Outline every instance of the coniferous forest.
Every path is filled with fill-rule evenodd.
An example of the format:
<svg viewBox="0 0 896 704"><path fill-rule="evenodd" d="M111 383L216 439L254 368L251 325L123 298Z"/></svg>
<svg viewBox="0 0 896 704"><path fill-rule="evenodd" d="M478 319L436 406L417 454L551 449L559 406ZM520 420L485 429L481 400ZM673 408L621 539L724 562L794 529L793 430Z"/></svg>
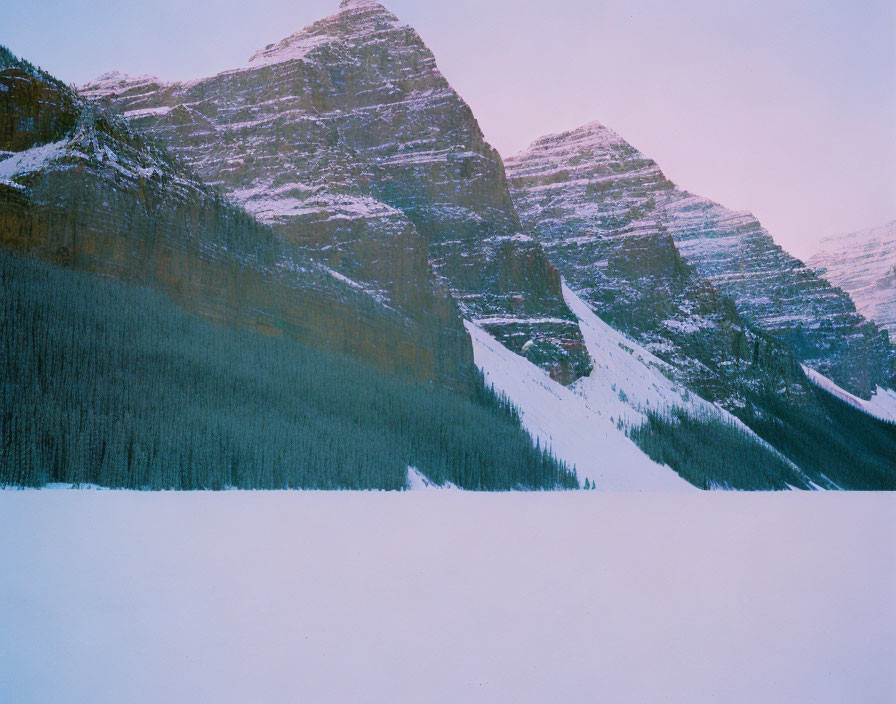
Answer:
<svg viewBox="0 0 896 704"><path fill-rule="evenodd" d="M646 422L630 430L630 437L652 460L671 467L684 479L702 489L774 490L791 487L809 489L807 478L770 449L760 444L744 430L718 419L707 417L694 417L683 411L679 410L663 414L650 412Z"/></svg>
<svg viewBox="0 0 896 704"><path fill-rule="evenodd" d="M762 438L777 448L814 479L818 485L829 488L831 484L844 489L861 490L896 490L896 424L881 420L859 410L819 387L812 386L811 390L818 403L818 409L813 412L802 412L770 394L764 401L764 408L771 410L770 414L745 414L744 422Z"/></svg>
<svg viewBox="0 0 896 704"><path fill-rule="evenodd" d="M762 407L773 410L775 414L745 413L745 424L776 451L759 443L744 430L717 419L694 417L683 412L649 413L646 423L630 430L630 438L657 463L669 465L682 477L697 487L754 490L821 487L854 490L896 490L896 474L893 470L893 460L896 456L896 425L880 420L854 408L821 388L812 387L820 409L794 409L785 402L772 396L765 397Z"/></svg>
<svg viewBox="0 0 896 704"><path fill-rule="evenodd" d="M0 484L38 486L54 482L148 489L405 488L409 464L437 483L450 482L467 489L578 488L574 471L556 460L523 431L515 408L479 383L472 397L394 377L349 358L313 350L291 340L217 325L177 308L163 293L47 264L0 249Z"/></svg>

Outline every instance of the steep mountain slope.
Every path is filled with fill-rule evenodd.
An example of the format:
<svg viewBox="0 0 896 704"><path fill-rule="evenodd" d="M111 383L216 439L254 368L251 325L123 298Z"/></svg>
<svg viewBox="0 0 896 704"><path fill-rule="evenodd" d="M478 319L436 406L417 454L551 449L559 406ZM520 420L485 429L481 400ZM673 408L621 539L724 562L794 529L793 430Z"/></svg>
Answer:
<svg viewBox="0 0 896 704"><path fill-rule="evenodd" d="M451 300L436 292L423 245L403 251L407 269L418 272L414 304L401 305L312 261L275 233L198 181L192 173L124 121L104 113L49 76L0 50L0 222L0 245L34 253L49 261L164 289L186 307L214 319L275 334L284 334L319 347L355 354L395 373L467 387L473 371L471 347Z"/></svg>
<svg viewBox="0 0 896 704"><path fill-rule="evenodd" d="M251 212L321 262L400 305L413 300L420 283L407 264L406 252L425 241L434 272L456 300L464 316L489 329L514 351L522 352L566 383L587 372L589 364L582 338L560 292L560 278L536 242L524 234L507 188L501 157L486 142L469 108L439 73L433 56L417 34L378 3L367 0L343 0L338 12L256 53L245 67L189 83L165 83L153 78L108 74L81 89L84 95L100 99L160 139L207 181L219 186Z"/></svg>
<svg viewBox="0 0 896 704"><path fill-rule="evenodd" d="M610 132L592 126L557 138L542 138L522 154L507 161L507 169L520 216L531 230L538 233L546 252L573 288L602 318L672 365L678 378L702 395L732 408L744 406L748 392L798 383L801 378L797 361L770 341L745 327L732 301L683 259L671 235L651 217L651 204L645 205L637 191L644 174L633 165L630 172L618 174L606 154L616 146Z"/></svg>
<svg viewBox="0 0 896 704"><path fill-rule="evenodd" d="M860 313L888 331L892 340L896 342L896 220L885 225L853 233L825 238L820 244L819 251L808 260L808 265L832 284L848 292Z"/></svg>
<svg viewBox="0 0 896 704"><path fill-rule="evenodd" d="M708 292L698 293L694 279L675 270L679 265L672 241L685 260L721 293L732 297L744 322L782 342L797 357L851 391L867 399L877 385L892 385L895 370L894 353L885 333L857 313L851 300L781 249L750 214L732 212L715 203L683 191L666 179L658 165L604 126L594 122L571 132L543 137L520 154L506 161L518 207L527 226L547 230L549 252L558 263L576 267L582 288L594 291L606 278L624 281L622 295L645 301L640 266L665 268L663 290L659 291L660 309L678 310L656 342L659 350L670 331L699 328L721 329L731 343L738 339L736 316ZM701 306L707 311L688 321L688 306ZM627 249L651 251L650 257L628 257ZM690 289L689 302L683 306L680 291ZM647 328L657 329L656 321L648 321Z"/></svg>

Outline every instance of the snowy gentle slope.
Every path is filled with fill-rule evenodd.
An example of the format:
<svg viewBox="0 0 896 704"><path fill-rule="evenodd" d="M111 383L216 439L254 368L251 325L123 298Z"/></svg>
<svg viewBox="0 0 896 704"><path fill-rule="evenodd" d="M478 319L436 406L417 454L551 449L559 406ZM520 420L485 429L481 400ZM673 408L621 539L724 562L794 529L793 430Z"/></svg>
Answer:
<svg viewBox="0 0 896 704"><path fill-rule="evenodd" d="M484 494L445 491L394 493L255 492L175 493L0 491L0 702L30 703L338 702L512 702L713 704L877 704L894 701L896 640L896 495L819 493L651 495L605 495L595 492Z"/></svg>
<svg viewBox="0 0 896 704"><path fill-rule="evenodd" d="M803 369L810 381L852 406L882 420L896 423L896 391L877 386L870 400L864 400L843 389L825 376L802 364Z"/></svg>
<svg viewBox="0 0 896 704"><path fill-rule="evenodd" d="M654 463L628 438L624 428L639 425L649 410L659 411L678 408L698 417L710 416L731 423L751 435L751 431L732 415L692 393L669 378L667 364L605 323L564 283L563 291L566 302L580 321L580 327L594 365L592 372L569 387L562 386L533 364L513 353L475 324L465 323L473 341L475 362L486 376L486 381L505 394L520 410L524 425L530 433L566 462L575 465L581 481L589 479L597 483L598 490L629 491L660 490L688 490L693 488L671 469Z"/></svg>

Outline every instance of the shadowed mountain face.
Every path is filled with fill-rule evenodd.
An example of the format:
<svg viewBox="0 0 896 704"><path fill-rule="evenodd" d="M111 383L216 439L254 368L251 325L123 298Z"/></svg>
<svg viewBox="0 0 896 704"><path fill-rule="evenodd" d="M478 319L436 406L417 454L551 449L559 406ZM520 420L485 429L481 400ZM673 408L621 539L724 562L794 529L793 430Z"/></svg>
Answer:
<svg viewBox="0 0 896 704"><path fill-rule="evenodd" d="M0 64L0 244L60 264L162 288L188 309L227 323L292 337L318 347L349 353L400 374L466 388L473 374L472 349L455 307L447 295L437 293L424 246L408 246L403 252L405 267L421 272L414 301L396 304L314 262L271 230L197 180L190 171L120 118L108 116L58 82L2 49Z"/></svg>
<svg viewBox="0 0 896 704"><path fill-rule="evenodd" d="M512 349L524 353L566 383L591 368L576 322L563 301L559 276L536 241L524 234L511 199L500 157L486 142L469 108L439 73L433 56L416 33L375 1L344 1L337 13L256 53L244 67L189 83L164 83L152 78L107 74L81 89L84 95L103 100L142 129L158 137L205 180L222 188L234 199L312 257L398 307L415 308L421 279L429 275L407 257L424 246L437 279L451 294L465 317L484 326Z"/></svg>
<svg viewBox="0 0 896 704"><path fill-rule="evenodd" d="M896 341L896 220L882 226L844 235L828 237L822 240L819 251L808 260L808 265L832 284L848 292L861 313L888 331L891 339Z"/></svg>
<svg viewBox="0 0 896 704"><path fill-rule="evenodd" d="M742 322L779 342L796 357L866 399L877 385L892 386L896 364L886 333L859 315L849 297L782 250L750 214L732 212L713 202L685 192L666 179L658 165L602 125L594 123L568 133L544 137L506 163L517 207L526 226L543 234L545 247L554 262L588 297L597 310L638 335L659 354L685 354L685 369L695 360L713 367L725 362L715 351L731 350L729 361L738 365L762 339L761 334L741 351ZM737 310L721 301L719 293L732 298Z"/></svg>

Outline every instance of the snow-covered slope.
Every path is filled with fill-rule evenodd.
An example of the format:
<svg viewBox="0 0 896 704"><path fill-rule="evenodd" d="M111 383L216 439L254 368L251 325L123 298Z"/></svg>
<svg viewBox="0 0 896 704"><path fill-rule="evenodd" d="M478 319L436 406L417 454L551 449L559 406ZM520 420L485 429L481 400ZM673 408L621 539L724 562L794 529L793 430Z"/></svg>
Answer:
<svg viewBox="0 0 896 704"><path fill-rule="evenodd" d="M706 401L671 379L671 367L657 357L601 320L569 287L564 284L564 295L570 307L579 319L589 352L594 360L595 367L591 374L577 383L575 389L599 404L614 417L631 426L642 422L647 412L674 408L678 408L698 417L711 416L741 427L741 422L724 410Z"/></svg>
<svg viewBox="0 0 896 704"><path fill-rule="evenodd" d="M653 463L617 426L611 414L601 406L600 399L590 399L577 389L562 386L534 364L510 351L481 328L471 323L466 324L473 340L475 361L485 375L487 382L506 395L519 408L525 428L545 446L549 446L557 456L576 467L580 481L592 480L599 490L624 491L665 490L687 490L693 488L672 470Z"/></svg>
<svg viewBox="0 0 896 704"><path fill-rule="evenodd" d="M896 340L896 219L886 225L848 234L825 238L820 244L820 251L808 259L808 264L827 280L848 292L862 314L876 322L888 331L892 339Z"/></svg>
<svg viewBox="0 0 896 704"><path fill-rule="evenodd" d="M438 484L417 469L418 468L408 465L407 490L411 491L430 490L460 490L453 482L447 481L442 484Z"/></svg>
<svg viewBox="0 0 896 704"><path fill-rule="evenodd" d="M810 380L815 384L848 404L873 416L889 422L896 423L896 391L878 386L872 394L870 400L864 400L848 392L820 373L804 365L803 369Z"/></svg>
<svg viewBox="0 0 896 704"><path fill-rule="evenodd" d="M750 434L745 425L724 410L706 401L672 380L670 366L599 319L582 300L564 284L564 296L569 307L578 317L588 351L594 363L592 372L569 387L562 386L533 364L511 352L481 328L470 322L465 323L473 341L475 361L489 383L506 395L520 410L524 426L544 445L550 446L557 456L576 467L580 480L596 481L598 490L631 491L656 490L685 490L692 488L670 468L660 466L648 458L626 435L626 429L642 424L648 412L679 408L696 417L712 417L729 423Z"/></svg>

